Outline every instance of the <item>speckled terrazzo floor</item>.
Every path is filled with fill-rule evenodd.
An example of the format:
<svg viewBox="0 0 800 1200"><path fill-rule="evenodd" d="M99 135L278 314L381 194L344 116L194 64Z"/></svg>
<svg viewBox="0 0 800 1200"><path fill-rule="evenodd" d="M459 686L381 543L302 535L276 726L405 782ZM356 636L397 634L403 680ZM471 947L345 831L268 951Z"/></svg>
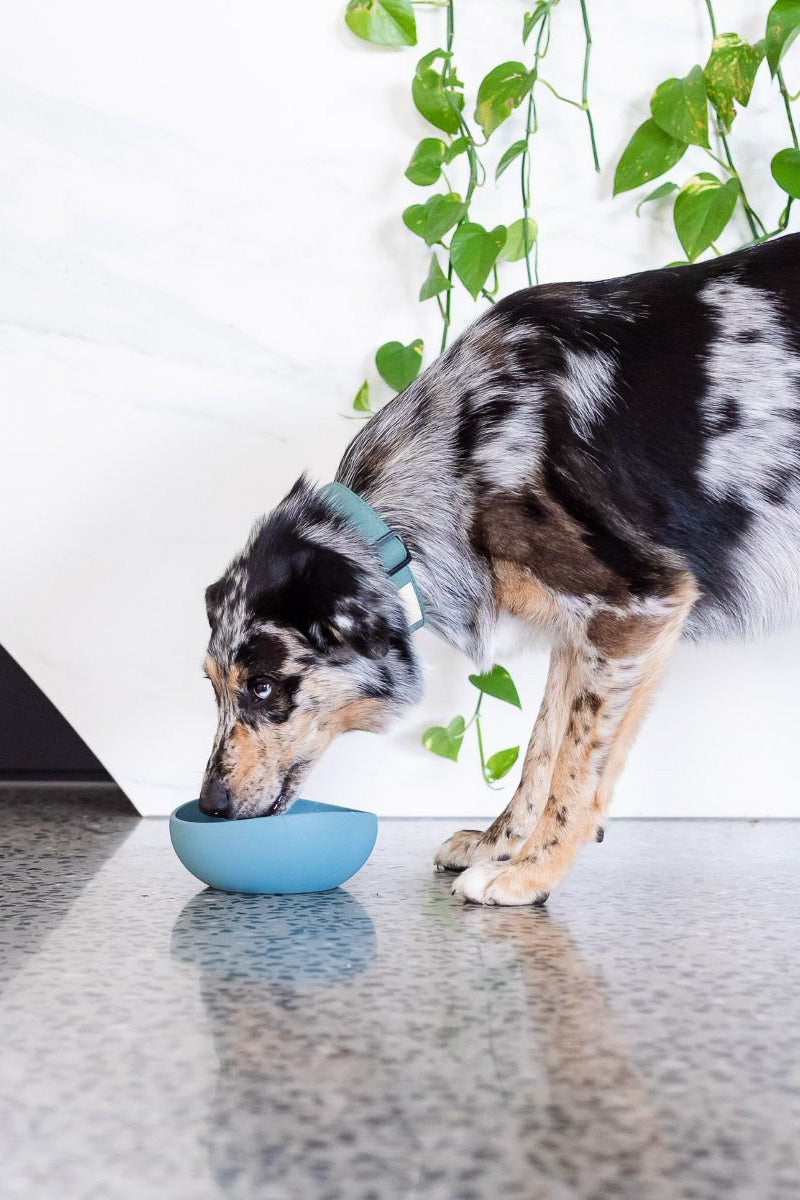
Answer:
<svg viewBox="0 0 800 1200"><path fill-rule="evenodd" d="M383 822L371 862L342 890L320 897L233 897L206 891L172 857L165 821L137 821L118 807L27 792L0 798L0 1196L5 1200L203 1200L224 1197L288 1200L511 1200L771 1199L800 1197L800 823L611 823L604 844L590 847L546 911L461 908L450 899L448 878L431 873L429 858L453 822Z"/></svg>

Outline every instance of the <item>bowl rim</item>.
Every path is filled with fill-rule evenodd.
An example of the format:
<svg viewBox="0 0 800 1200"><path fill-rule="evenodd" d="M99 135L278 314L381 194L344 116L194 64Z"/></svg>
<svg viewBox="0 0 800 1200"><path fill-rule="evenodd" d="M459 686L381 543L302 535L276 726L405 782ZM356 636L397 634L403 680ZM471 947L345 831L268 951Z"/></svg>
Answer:
<svg viewBox="0 0 800 1200"><path fill-rule="evenodd" d="M178 805L170 814L170 821L183 826L224 827L231 829L246 828L256 822L262 822L274 818L260 817L250 818L245 821L238 821L222 818L206 817L202 822L183 816L183 811L190 808L195 812L199 804L199 797ZM373 817L377 822L377 814L368 811L346 806L334 805L319 801L310 801L314 804L320 806L309 811L297 810L294 805L284 812L276 815L278 817L329 817L344 814L354 814L360 816ZM308 799L304 797L297 799Z"/></svg>

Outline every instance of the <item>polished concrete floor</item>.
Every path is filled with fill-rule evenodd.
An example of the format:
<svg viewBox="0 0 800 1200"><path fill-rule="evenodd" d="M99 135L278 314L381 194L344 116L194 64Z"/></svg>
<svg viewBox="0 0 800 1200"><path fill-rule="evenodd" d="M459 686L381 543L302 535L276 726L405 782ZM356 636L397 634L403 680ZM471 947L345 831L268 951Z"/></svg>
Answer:
<svg viewBox="0 0 800 1200"><path fill-rule="evenodd" d="M372 860L345 888L321 896L247 897L211 893L187 875L172 854L165 821L139 821L114 802L69 800L29 791L0 798L0 1196L5 1200L196 1200L255 1197L259 1200L560 1200L573 1197L597 1200L797 1200L800 1188L800 823L611 823L604 844L590 847L546 911L463 908L449 896L449 878L431 873L431 855L453 822L384 821Z"/></svg>

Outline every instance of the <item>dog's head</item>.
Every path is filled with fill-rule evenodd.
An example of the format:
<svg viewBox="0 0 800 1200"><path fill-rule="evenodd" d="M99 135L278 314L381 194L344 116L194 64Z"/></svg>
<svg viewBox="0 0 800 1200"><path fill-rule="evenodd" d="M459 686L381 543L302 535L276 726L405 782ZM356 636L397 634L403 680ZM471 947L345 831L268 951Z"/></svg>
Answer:
<svg viewBox="0 0 800 1200"><path fill-rule="evenodd" d="M245 548L216 583L207 588L206 603L211 635L204 667L217 695L218 730L203 782L200 804L204 812L233 818L252 817L284 811L290 806L307 771L338 733L356 729L383 730L393 715L420 696L420 673L411 648L409 625L396 591L375 556L342 517L332 512L302 478L275 511L255 526Z"/></svg>

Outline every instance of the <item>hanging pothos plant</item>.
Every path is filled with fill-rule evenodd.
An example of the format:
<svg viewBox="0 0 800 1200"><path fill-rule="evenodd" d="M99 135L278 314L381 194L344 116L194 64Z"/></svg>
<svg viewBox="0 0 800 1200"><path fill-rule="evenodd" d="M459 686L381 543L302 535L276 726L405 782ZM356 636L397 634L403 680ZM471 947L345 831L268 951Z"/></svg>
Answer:
<svg viewBox="0 0 800 1200"><path fill-rule="evenodd" d="M613 194L635 189L668 172L692 145L701 148L716 169L696 173L680 185L666 180L638 202L636 212L638 216L643 205L672 197L673 224L685 258L670 265L696 261L706 250L718 255L716 243L740 205L751 235L744 245L766 241L786 229L794 199L800 198L800 148L791 108L791 100L780 66L784 55L800 30L800 1L779 0L767 12L763 38L751 45L734 32L718 33L712 0L705 0L712 43L706 65L694 64L685 76L669 78L658 85L650 98L650 116L635 130L616 167ZM777 87L785 113L792 145L775 154L771 162L772 177L785 194L781 212L770 230L752 206L732 154L731 135L738 105L748 106L757 73L764 59Z"/></svg>
<svg viewBox="0 0 800 1200"><path fill-rule="evenodd" d="M522 19L517 57L493 67L478 85L473 104L468 105L455 58L454 0L349 0L344 19L354 35L379 46L408 47L417 45L416 6L442 10L444 43L419 58L411 82L411 102L432 130L414 147L404 172L410 183L431 190L425 199L404 209L402 223L431 250L428 269L419 291L419 301L436 303L441 319L440 353L447 346L456 292L473 302L493 302L500 289L501 263L524 260L528 284L539 283L539 225L535 219L531 185L534 139L539 131L537 100L542 88L584 115L594 169L600 171L594 125L588 101L588 74L592 41L585 0L563 0L579 6L584 35L580 100L563 97L545 77L544 69L559 0L538 0ZM800 199L800 150L787 87L782 73L782 58L800 31L800 0L779 0L767 11L764 38L751 45L735 33L718 33L712 0L705 0L712 43L706 65L695 64L686 75L665 80L652 93L649 116L634 132L617 165L613 185L614 195L638 188L671 171L690 146L700 147L715 169L698 172L681 184L665 180L638 201L635 210L671 198L674 227L685 257L671 266L694 261L706 252L719 253L716 242L740 206L750 231L749 245L785 231L794 199ZM791 144L771 158L771 176L786 196L779 216L770 230L750 203L730 147L737 105L748 105L757 72L765 59L785 111ZM425 748L455 762L469 727L475 728L482 774L488 784L499 782L518 760L519 746L485 756L480 722L483 697L489 696L519 707L517 690L507 670L496 664L488 674L468 676L479 697L469 722L459 716L422 734ZM488 178L486 164L495 130L512 118L519 121L519 137L493 162L493 183L517 178L517 195L508 223L486 228L473 217L473 203ZM397 393L414 381L423 364L424 343L419 337L406 345L394 340L379 347L375 355L376 374ZM372 416L369 380L363 381L352 403L353 416Z"/></svg>
<svg viewBox="0 0 800 1200"><path fill-rule="evenodd" d="M455 60L454 0L350 0L344 18L354 35L378 45L400 47L417 45L415 6L441 8L444 19L444 44L419 58L411 83L411 102L433 130L413 148L404 175L415 186L432 190L424 200L410 205L402 213L403 224L431 250L428 270L419 290L419 301L435 301L441 318L440 353L447 347L455 295L459 285L472 301L493 302L500 288L499 271L501 263L524 260L529 283L538 282L538 225L531 212L532 141L538 130L537 90L542 87L586 116L594 168L599 170L594 128L587 97L591 39L585 0L579 0L585 37L581 101L566 99L543 77L542 65L550 45L552 16L560 0L538 0L521 21L519 59L502 62L489 71L478 86L471 115ZM422 733L423 747L451 761L457 760L466 732L474 727L483 779L491 786L503 779L518 760L519 745L485 755L481 724L482 702L488 696L520 708L518 692L507 669L497 664L488 673L468 676L479 696L469 721L458 714L445 726L435 726ZM477 193L488 182L485 161L492 134L520 108L522 116L520 135L494 163L494 182L513 177L509 169L516 165L518 193L509 223L486 228L473 217L472 207ZM379 347L375 355L376 374L397 393L414 381L423 362L423 340L418 338L406 345L394 340ZM352 403L354 416L371 416L369 380L363 381Z"/></svg>

